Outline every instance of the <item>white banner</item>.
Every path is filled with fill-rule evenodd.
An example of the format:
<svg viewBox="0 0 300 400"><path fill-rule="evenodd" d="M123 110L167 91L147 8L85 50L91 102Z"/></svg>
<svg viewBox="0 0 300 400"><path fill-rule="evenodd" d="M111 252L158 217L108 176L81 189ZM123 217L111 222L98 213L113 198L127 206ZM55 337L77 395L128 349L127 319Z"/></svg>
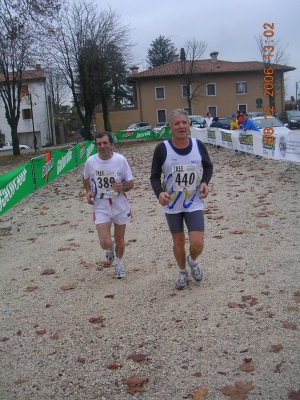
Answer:
<svg viewBox="0 0 300 400"><path fill-rule="evenodd" d="M226 130L218 128L206 128L200 129L191 127L191 136L200 140L204 143L208 143L261 156L269 158L279 159L289 161L300 162L300 133L291 131L288 133L275 134L270 138L265 137L261 131L247 131L246 133L242 130Z"/></svg>

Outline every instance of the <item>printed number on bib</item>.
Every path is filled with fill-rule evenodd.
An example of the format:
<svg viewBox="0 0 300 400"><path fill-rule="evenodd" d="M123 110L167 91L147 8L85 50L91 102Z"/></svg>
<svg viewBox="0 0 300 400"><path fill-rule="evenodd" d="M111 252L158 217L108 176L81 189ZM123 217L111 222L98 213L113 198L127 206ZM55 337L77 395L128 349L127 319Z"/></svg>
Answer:
<svg viewBox="0 0 300 400"><path fill-rule="evenodd" d="M101 193L110 193L113 191L112 186L115 181L116 171L110 171L96 170L95 173L98 191Z"/></svg>
<svg viewBox="0 0 300 400"><path fill-rule="evenodd" d="M176 165L172 167L172 183L174 191L182 191L185 189L189 191L192 191L196 189L197 177L197 166L195 165Z"/></svg>

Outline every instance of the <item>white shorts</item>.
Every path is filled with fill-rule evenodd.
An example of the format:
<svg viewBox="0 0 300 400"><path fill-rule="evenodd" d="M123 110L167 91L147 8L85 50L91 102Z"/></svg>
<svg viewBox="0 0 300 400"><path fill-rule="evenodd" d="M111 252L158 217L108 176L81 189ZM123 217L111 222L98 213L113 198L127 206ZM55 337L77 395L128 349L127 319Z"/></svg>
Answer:
<svg viewBox="0 0 300 400"><path fill-rule="evenodd" d="M108 222L112 222L118 225L123 225L127 223L131 220L132 216L130 206L127 197L124 195L119 195L114 198L110 199L96 199L95 203L93 207L93 218L95 225Z"/></svg>

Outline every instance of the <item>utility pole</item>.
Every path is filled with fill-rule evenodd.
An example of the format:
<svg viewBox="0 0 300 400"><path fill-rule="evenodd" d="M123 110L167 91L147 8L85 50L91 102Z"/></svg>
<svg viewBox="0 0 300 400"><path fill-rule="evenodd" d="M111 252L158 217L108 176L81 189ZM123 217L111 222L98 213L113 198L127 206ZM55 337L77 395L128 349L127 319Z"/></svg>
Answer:
<svg viewBox="0 0 300 400"><path fill-rule="evenodd" d="M32 100L31 93L29 93L29 96L28 94L30 101L31 109L32 125L33 131L33 135L35 135L34 119L33 115L33 111Z"/></svg>

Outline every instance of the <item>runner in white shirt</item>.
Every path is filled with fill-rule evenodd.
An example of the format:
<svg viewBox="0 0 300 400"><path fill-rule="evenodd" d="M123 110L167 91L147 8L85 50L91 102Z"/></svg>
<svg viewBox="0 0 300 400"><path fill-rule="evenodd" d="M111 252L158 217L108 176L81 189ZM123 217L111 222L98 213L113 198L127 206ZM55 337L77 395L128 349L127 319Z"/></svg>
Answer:
<svg viewBox="0 0 300 400"><path fill-rule="evenodd" d="M86 190L87 202L93 206L93 216L99 238L101 248L106 250L106 259L110 262L115 261L115 278L121 278L126 277L122 261L125 249L125 235L126 225L130 220L132 216L130 206L126 194L134 185L131 169L125 157L117 153L113 153L114 144L112 135L108 132L103 132L96 135L95 141L98 153L88 158L85 165L83 182ZM111 226L113 222L114 229L113 238L111 235Z"/></svg>

